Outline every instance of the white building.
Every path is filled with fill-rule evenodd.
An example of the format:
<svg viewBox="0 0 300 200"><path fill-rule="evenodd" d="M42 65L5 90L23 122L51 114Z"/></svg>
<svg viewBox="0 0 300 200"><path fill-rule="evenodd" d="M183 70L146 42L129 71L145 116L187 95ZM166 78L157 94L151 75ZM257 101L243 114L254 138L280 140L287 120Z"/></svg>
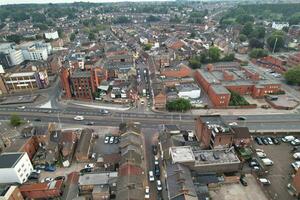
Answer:
<svg viewBox="0 0 300 200"><path fill-rule="evenodd" d="M22 184L27 181L28 177L31 173L33 169L33 167L29 158L26 152L15 152L13 153L4 153L0 155L0 183L18 183Z"/></svg>
<svg viewBox="0 0 300 200"><path fill-rule="evenodd" d="M285 27L289 27L289 23L287 22L283 23L285 22L280 23L272 22L272 28L277 30L281 30Z"/></svg>
<svg viewBox="0 0 300 200"><path fill-rule="evenodd" d="M58 32L56 31L52 32L48 32L44 34L46 39L53 39L54 40L59 38Z"/></svg>
<svg viewBox="0 0 300 200"><path fill-rule="evenodd" d="M149 41L148 40L146 37L140 37L140 43L143 44L148 44Z"/></svg>
<svg viewBox="0 0 300 200"><path fill-rule="evenodd" d="M200 98L201 94L201 90L197 85L193 84L179 84L181 85L177 85L176 88L178 92L178 96L181 98L190 99L196 99Z"/></svg>
<svg viewBox="0 0 300 200"><path fill-rule="evenodd" d="M0 45L0 64L1 64L6 68L16 65L18 65L25 61L21 50L16 50L13 43L4 43Z"/></svg>
<svg viewBox="0 0 300 200"><path fill-rule="evenodd" d="M50 44L49 43L45 43L42 41L31 41L33 42L28 42L20 44L17 48L21 49L23 54L24 60L47 60L48 58L48 56L51 52L52 48Z"/></svg>

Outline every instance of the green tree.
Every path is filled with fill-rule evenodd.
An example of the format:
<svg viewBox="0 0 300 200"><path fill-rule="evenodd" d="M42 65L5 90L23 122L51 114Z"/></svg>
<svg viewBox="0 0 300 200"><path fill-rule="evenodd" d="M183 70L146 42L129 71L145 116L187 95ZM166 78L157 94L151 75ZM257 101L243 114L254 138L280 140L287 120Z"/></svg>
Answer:
<svg viewBox="0 0 300 200"><path fill-rule="evenodd" d="M96 37L94 33L90 32L88 35L88 39L91 41L96 39Z"/></svg>
<svg viewBox="0 0 300 200"><path fill-rule="evenodd" d="M166 107L168 111L173 111L184 112L192 108L190 101L182 98L177 99L172 101L167 102Z"/></svg>
<svg viewBox="0 0 300 200"><path fill-rule="evenodd" d="M45 15L44 15L40 13L34 13L30 16L32 17L32 22L35 23L43 23L47 20L46 19Z"/></svg>
<svg viewBox="0 0 300 200"><path fill-rule="evenodd" d="M237 16L236 21L237 22L241 24L245 24L249 22L253 23L254 21L254 17L251 16L246 14L242 14L242 15Z"/></svg>
<svg viewBox="0 0 300 200"><path fill-rule="evenodd" d="M249 41L249 47L252 48L262 48L260 49L264 48L264 43L261 41L255 38L251 38Z"/></svg>
<svg viewBox="0 0 300 200"><path fill-rule="evenodd" d="M219 61L221 53L220 49L217 47L210 47L208 51L208 56L211 62L215 62Z"/></svg>
<svg viewBox="0 0 300 200"><path fill-rule="evenodd" d="M279 34L273 34L267 39L267 43L269 47L269 49L273 51L273 48L275 52L279 51L280 49L284 47L284 42L285 44L284 38L285 37Z"/></svg>
<svg viewBox="0 0 300 200"><path fill-rule="evenodd" d="M192 31L190 35L190 38L195 38L196 34L195 31Z"/></svg>
<svg viewBox="0 0 300 200"><path fill-rule="evenodd" d="M289 20L289 25L296 25L300 23L300 12L298 12L294 14L289 18L288 22Z"/></svg>
<svg viewBox="0 0 300 200"><path fill-rule="evenodd" d="M243 34L247 36L248 36L252 33L253 29L253 24L249 22L247 23L243 26L243 27L241 31L241 34Z"/></svg>
<svg viewBox="0 0 300 200"><path fill-rule="evenodd" d="M150 16L146 18L147 22L157 22L161 20L160 17L152 15L150 15Z"/></svg>
<svg viewBox="0 0 300 200"><path fill-rule="evenodd" d="M254 50L253 48L249 54L249 57L252 58L259 58L264 57L268 55L268 52L266 50L258 48L254 48Z"/></svg>
<svg viewBox="0 0 300 200"><path fill-rule="evenodd" d="M12 116L11 114L10 120L10 124L13 126L17 126L21 125L22 122L20 117L18 115L14 114Z"/></svg>
<svg viewBox="0 0 300 200"><path fill-rule="evenodd" d="M145 44L144 49L146 51L151 50L152 46L149 42L148 44Z"/></svg>
<svg viewBox="0 0 300 200"><path fill-rule="evenodd" d="M115 24L122 24L131 22L131 21L128 17L124 16L119 16L121 17L117 17L114 21Z"/></svg>
<svg viewBox="0 0 300 200"><path fill-rule="evenodd" d="M239 39L241 42L245 42L247 40L247 36L243 34L241 34L239 35Z"/></svg>
<svg viewBox="0 0 300 200"><path fill-rule="evenodd" d="M229 103L230 106L244 106L249 105L249 104L244 97L242 97L239 93L232 91L230 91L231 95Z"/></svg>
<svg viewBox="0 0 300 200"><path fill-rule="evenodd" d="M233 53L232 53L225 55L222 59L222 61L227 62L229 62L234 61L235 57L235 54Z"/></svg>
<svg viewBox="0 0 300 200"><path fill-rule="evenodd" d="M71 33L70 37L70 41L74 41L75 39L75 35L76 37L75 33Z"/></svg>
<svg viewBox="0 0 300 200"><path fill-rule="evenodd" d="M21 42L22 38L22 36L15 34L11 35L10 35L5 38L10 42L14 42L18 44Z"/></svg>
<svg viewBox="0 0 300 200"><path fill-rule="evenodd" d="M189 59L189 65L192 69L196 69L201 67L201 62L199 57L195 56Z"/></svg>
<svg viewBox="0 0 300 200"><path fill-rule="evenodd" d="M60 38L63 38L64 34L64 30L60 27L57 29L58 34Z"/></svg>
<svg viewBox="0 0 300 200"><path fill-rule="evenodd" d="M299 66L292 68L287 71L284 75L284 76L286 80L289 84L298 85L300 85L300 66Z"/></svg>

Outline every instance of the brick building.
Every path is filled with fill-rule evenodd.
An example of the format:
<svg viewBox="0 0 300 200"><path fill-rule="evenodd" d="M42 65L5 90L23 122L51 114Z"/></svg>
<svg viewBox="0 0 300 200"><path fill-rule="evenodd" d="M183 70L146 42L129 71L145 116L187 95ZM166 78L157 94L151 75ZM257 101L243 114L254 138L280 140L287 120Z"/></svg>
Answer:
<svg viewBox="0 0 300 200"><path fill-rule="evenodd" d="M63 180L56 180L58 181L53 181L49 183L36 183L24 184L19 187L20 191L24 198L35 199L46 199L53 198L61 196L61 195L63 191Z"/></svg>
<svg viewBox="0 0 300 200"><path fill-rule="evenodd" d="M160 73L161 76L170 77L178 78L182 78L191 76L192 72L192 70L186 65L181 63L181 64L178 65L174 67L167 67L162 69Z"/></svg>
<svg viewBox="0 0 300 200"><path fill-rule="evenodd" d="M231 96L230 91L236 92L242 95L250 95L254 98L263 98L265 95L275 93L281 90L281 86L279 82L272 80L250 67L242 67L237 63L231 62L226 63L219 63L211 64L207 65L205 69L198 69L194 74L194 78L202 88L208 95L214 106L215 107L226 107L229 105L230 97Z"/></svg>
<svg viewBox="0 0 300 200"><path fill-rule="evenodd" d="M167 98L166 94L162 91L158 92L154 95L154 105L155 109L164 109L166 108Z"/></svg>
<svg viewBox="0 0 300 200"><path fill-rule="evenodd" d="M19 186L10 185L6 185L6 184L4 185L0 185L0 200L22 200L24 199L18 187Z"/></svg>
<svg viewBox="0 0 300 200"><path fill-rule="evenodd" d="M73 97L77 99L85 99L92 100L93 98L93 93L92 80L91 73L90 71L74 70L70 76L70 80L72 85Z"/></svg>
<svg viewBox="0 0 300 200"><path fill-rule="evenodd" d="M257 59L256 64L257 64L264 67L269 68L277 72L278 73L284 73L287 69L286 65L287 63L287 58L283 56L276 56L270 55L259 59Z"/></svg>
<svg viewBox="0 0 300 200"><path fill-rule="evenodd" d="M87 161L89 160L89 156L91 152L91 147L90 145L92 144L93 134L91 130L87 129L83 129L79 140L78 143L75 154L75 157L77 161Z"/></svg>

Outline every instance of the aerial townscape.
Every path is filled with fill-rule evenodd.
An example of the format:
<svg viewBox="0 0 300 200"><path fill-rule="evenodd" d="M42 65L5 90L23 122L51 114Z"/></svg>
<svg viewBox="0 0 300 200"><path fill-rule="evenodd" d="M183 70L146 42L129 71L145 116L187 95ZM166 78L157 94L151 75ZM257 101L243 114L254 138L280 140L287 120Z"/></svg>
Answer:
<svg viewBox="0 0 300 200"><path fill-rule="evenodd" d="M0 200L186 200L300 200L300 122L300 0L208 0L138 1L102 2L97 0L78 2L63 0L56 1L20 0L0 0Z"/></svg>

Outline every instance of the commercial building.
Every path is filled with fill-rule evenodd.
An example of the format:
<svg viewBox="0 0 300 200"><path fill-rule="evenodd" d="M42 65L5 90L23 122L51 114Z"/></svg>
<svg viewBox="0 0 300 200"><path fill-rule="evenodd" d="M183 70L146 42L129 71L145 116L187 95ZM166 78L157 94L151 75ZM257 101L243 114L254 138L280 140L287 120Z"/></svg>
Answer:
<svg viewBox="0 0 300 200"><path fill-rule="evenodd" d="M33 41L29 42L23 43L17 46L17 48L22 50L22 55L23 53L24 60L32 60L30 61L37 60L47 60L48 56L51 52L52 48L50 43L45 43L42 41Z"/></svg>
<svg viewBox="0 0 300 200"><path fill-rule="evenodd" d="M22 194L21 194L19 189L18 186L14 185L10 185L4 184L6 185L0 185L0 200L23 200L23 198Z"/></svg>
<svg viewBox="0 0 300 200"><path fill-rule="evenodd" d="M93 98L92 83L91 76L91 72L89 71L76 70L70 75L70 79L74 98L81 99L85 99L92 100Z"/></svg>
<svg viewBox="0 0 300 200"><path fill-rule="evenodd" d="M253 68L245 66L243 67L239 66L239 64L234 62L227 62L223 63L216 63L207 65L205 69L198 69L194 75L195 79L198 83L208 95L214 106L215 107L228 107L231 95L230 91L238 93L241 95L250 95L254 98L263 98L265 95L275 93L281 90L281 84L274 80L269 78L263 74L261 74Z"/></svg>
<svg viewBox="0 0 300 200"><path fill-rule="evenodd" d="M18 65L24 62L24 58L21 50L19 50L15 49L15 44L11 43L2 43L0 46L0 63L4 68L8 68L13 66Z"/></svg>
<svg viewBox="0 0 300 200"><path fill-rule="evenodd" d="M34 183L24 184L19 187L20 191L24 198L35 199L49 199L61 196L63 191L63 180L54 180L54 181L42 183Z"/></svg>
<svg viewBox="0 0 300 200"><path fill-rule="evenodd" d="M54 40L59 38L58 32L56 31L52 31L54 32L45 32L44 34L46 39L50 39Z"/></svg>
<svg viewBox="0 0 300 200"><path fill-rule="evenodd" d="M191 99L196 99L200 98L201 94L201 90L197 85L193 84L180 84L176 86L177 92L178 90L178 95L180 98Z"/></svg>
<svg viewBox="0 0 300 200"><path fill-rule="evenodd" d="M29 72L9 73L4 74L2 77L8 91L9 92L14 92L30 90L46 88L49 84L48 75L46 70L44 71L39 71L41 72L33 71Z"/></svg>
<svg viewBox="0 0 300 200"><path fill-rule="evenodd" d="M0 183L18 183L22 184L27 181L27 179L33 169L33 167L27 153L23 152L17 152L13 153L2 153L0 156Z"/></svg>
<svg viewBox="0 0 300 200"><path fill-rule="evenodd" d="M234 149L227 149L209 150L193 149L189 146L181 146L179 147L171 147L169 151L170 151L171 160L173 164L180 163L199 173L216 172L216 173L235 172L241 170L241 163L234 151Z"/></svg>

